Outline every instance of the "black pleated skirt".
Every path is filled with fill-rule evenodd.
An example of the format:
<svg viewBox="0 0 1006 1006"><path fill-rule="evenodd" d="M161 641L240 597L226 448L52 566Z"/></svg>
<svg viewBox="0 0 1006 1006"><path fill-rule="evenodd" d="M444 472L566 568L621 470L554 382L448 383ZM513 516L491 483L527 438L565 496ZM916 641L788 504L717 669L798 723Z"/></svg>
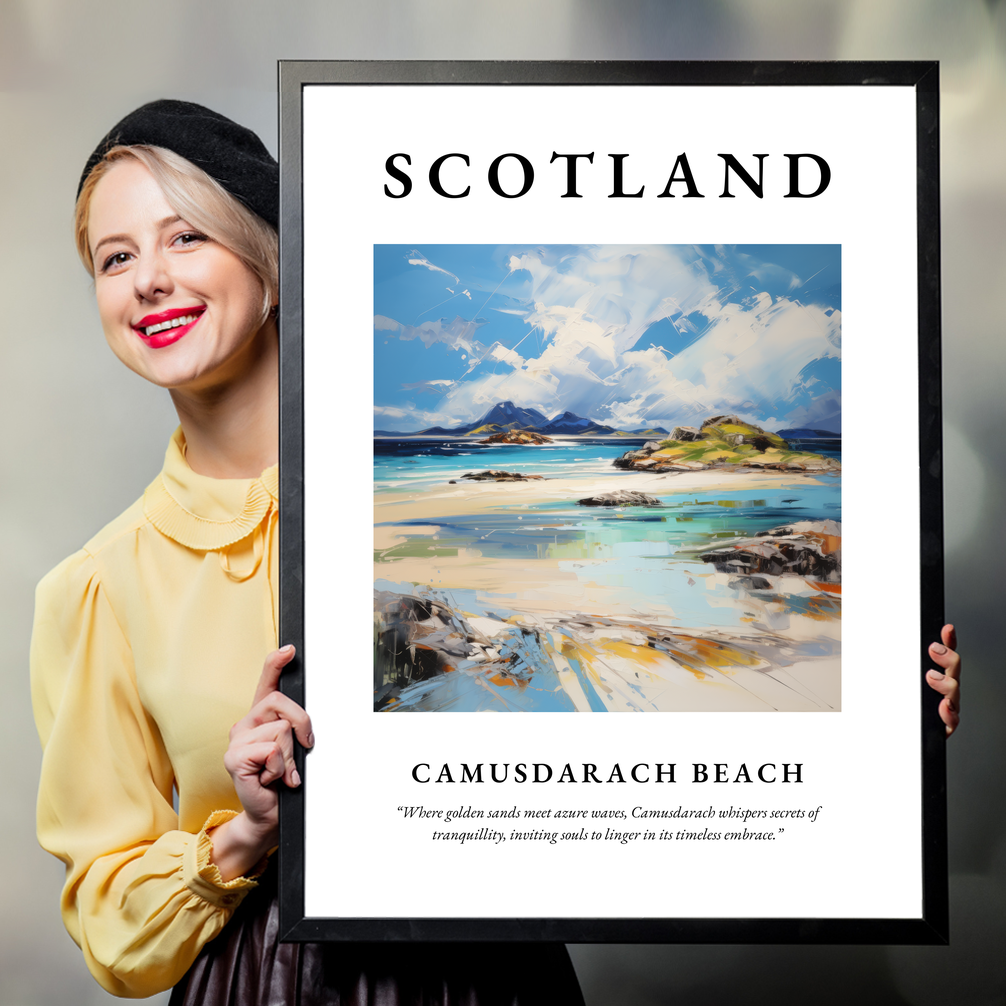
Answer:
<svg viewBox="0 0 1006 1006"><path fill-rule="evenodd" d="M563 944L379 943L278 943L278 914L274 870L269 870L258 888L248 895L220 936L206 945L183 980L173 990L169 1006L583 1006L583 998L568 954Z"/></svg>

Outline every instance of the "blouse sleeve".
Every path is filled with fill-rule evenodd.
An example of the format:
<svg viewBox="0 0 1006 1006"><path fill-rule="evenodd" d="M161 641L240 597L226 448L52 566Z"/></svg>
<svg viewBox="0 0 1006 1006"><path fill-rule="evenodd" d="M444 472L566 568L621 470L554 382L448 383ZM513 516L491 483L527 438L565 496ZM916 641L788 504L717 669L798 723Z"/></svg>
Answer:
<svg viewBox="0 0 1006 1006"><path fill-rule="evenodd" d="M64 862L67 871L60 904L66 928L83 951L88 968L104 989L118 996L145 997L172 987L184 975L205 943L217 936L255 881L244 877L225 882L210 860L211 843L206 831L235 815L232 810L214 813L197 835L180 831L172 802L173 771L156 725L139 701L130 646L101 587L93 558L85 551L70 557L39 583L31 650L31 677L34 714L44 750L37 810L38 835L41 846Z"/></svg>

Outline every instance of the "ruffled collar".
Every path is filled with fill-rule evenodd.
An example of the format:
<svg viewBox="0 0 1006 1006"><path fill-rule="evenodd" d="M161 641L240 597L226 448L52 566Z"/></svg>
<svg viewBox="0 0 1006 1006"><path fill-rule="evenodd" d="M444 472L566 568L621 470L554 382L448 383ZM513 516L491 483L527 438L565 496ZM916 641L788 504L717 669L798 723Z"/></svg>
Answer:
<svg viewBox="0 0 1006 1006"><path fill-rule="evenodd" d="M146 490L143 499L145 517L161 532L186 547L201 551L213 551L226 548L251 534L260 524L271 508L275 509L278 502L278 465L267 468L258 479L215 479L195 473L186 462L184 438L180 426L171 437L162 471Z"/></svg>

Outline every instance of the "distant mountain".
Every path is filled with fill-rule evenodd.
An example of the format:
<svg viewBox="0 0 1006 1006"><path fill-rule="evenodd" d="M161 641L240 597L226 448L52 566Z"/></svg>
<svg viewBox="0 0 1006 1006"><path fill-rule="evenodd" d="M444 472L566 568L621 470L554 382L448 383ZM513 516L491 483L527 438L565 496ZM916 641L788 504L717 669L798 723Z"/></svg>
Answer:
<svg viewBox="0 0 1006 1006"><path fill-rule="evenodd" d="M579 433L588 426L591 425L591 421L577 416L573 413L567 410L546 423L543 429L559 433Z"/></svg>
<svg viewBox="0 0 1006 1006"><path fill-rule="evenodd" d="M841 434L829 431L809 428L794 428L777 431L779 436L787 440L798 440L821 439L841 440Z"/></svg>
<svg viewBox="0 0 1006 1006"><path fill-rule="evenodd" d="M548 422L547 418L536 409L526 409L515 406L512 401L507 400L494 405L485 416L478 421L447 429L438 426L424 430L412 435L444 435L463 436L471 434L485 435L516 429L537 429L545 426Z"/></svg>
<svg viewBox="0 0 1006 1006"><path fill-rule="evenodd" d="M527 429L544 427L548 422L547 418L537 410L517 407L511 401L507 400L496 404L478 423L471 424L472 428L490 425L496 425L506 429Z"/></svg>
<svg viewBox="0 0 1006 1006"><path fill-rule="evenodd" d="M421 431L402 434L403 433L393 433L392 436L420 436L424 435L443 436L457 435L458 430L452 429L448 429L437 426Z"/></svg>
<svg viewBox="0 0 1006 1006"><path fill-rule="evenodd" d="M516 407L511 400L496 403L480 420L450 428L438 426L408 433L396 431L374 430L374 437L450 436L474 436L485 437L516 430L527 431L548 435L611 435L616 434L625 436L639 434L649 436L668 433L660 427L628 431L622 431L576 415L568 410L550 420L536 409Z"/></svg>
<svg viewBox="0 0 1006 1006"><path fill-rule="evenodd" d="M615 432L614 428L598 424L591 420L576 415L568 410L560 415L555 417L537 431L547 434L563 434L568 435L591 434L609 434Z"/></svg>

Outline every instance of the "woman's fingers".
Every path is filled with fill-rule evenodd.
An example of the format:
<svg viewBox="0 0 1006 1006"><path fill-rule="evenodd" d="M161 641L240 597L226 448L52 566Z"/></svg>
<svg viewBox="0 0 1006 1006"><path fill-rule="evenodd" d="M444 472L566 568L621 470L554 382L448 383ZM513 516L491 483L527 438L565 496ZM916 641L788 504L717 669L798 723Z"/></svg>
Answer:
<svg viewBox="0 0 1006 1006"><path fill-rule="evenodd" d="M301 706L278 690L279 679L283 669L295 655L295 648L290 645L270 653L266 659L250 712L230 731L233 738L235 732L250 728L271 720L280 718L288 720L294 728L298 739L305 748L313 747L314 739L310 717Z"/></svg>
<svg viewBox="0 0 1006 1006"><path fill-rule="evenodd" d="M942 643L932 643L929 648L929 654L932 660L937 663L944 673L955 680L959 679L961 660L960 655L953 649Z"/></svg>
<svg viewBox="0 0 1006 1006"><path fill-rule="evenodd" d="M955 626L951 624L946 624L941 631L941 639L943 644L952 650L957 650L957 639Z"/></svg>
<svg viewBox="0 0 1006 1006"><path fill-rule="evenodd" d="M235 780L235 784L256 781L259 786L266 786L284 775L285 761L281 745L277 741L269 739L233 745L225 754L224 762L227 770Z"/></svg>
<svg viewBox="0 0 1006 1006"><path fill-rule="evenodd" d="M262 724L282 720L288 722L294 730L302 746L309 748L314 746L314 739L310 717L302 707L281 692L271 692L249 711L250 712L232 727L230 734L232 740L237 736Z"/></svg>
<svg viewBox="0 0 1006 1006"><path fill-rule="evenodd" d="M249 712L242 722L247 728L278 719L286 720L293 728L301 744L306 747L313 747L314 741L310 717L302 707L281 692L276 691L269 694Z"/></svg>
<svg viewBox="0 0 1006 1006"><path fill-rule="evenodd" d="M241 777L246 780L257 779L259 786L266 787L284 776L286 764L281 745L275 741L264 740L243 745L229 760L225 756L225 766L232 775Z"/></svg>
<svg viewBox="0 0 1006 1006"><path fill-rule="evenodd" d="M942 670L930 669L926 676L928 685L944 696L939 706L939 714L945 725L947 736L951 735L959 724L960 715L960 683L961 657L956 651L957 640L954 626L949 624L944 626L941 632L941 643L932 643L929 648L929 656Z"/></svg>
<svg viewBox="0 0 1006 1006"><path fill-rule="evenodd" d="M960 715L956 700L956 694L945 696L940 703L938 709L940 717L945 725L946 733L948 737L955 731L960 721ZM929 671L927 677L930 685L940 691L937 686L940 682L934 680L935 671ZM943 682L952 680L944 677Z"/></svg>
<svg viewBox="0 0 1006 1006"><path fill-rule="evenodd" d="M283 669L295 655L294 646L286 646L269 654L265 660L251 710L230 730L230 743L225 758L225 766L233 778L243 807L262 816L274 813L275 794L267 794L263 789L281 779L291 788L300 787L301 781L295 762L293 738L295 734L304 747L312 747L314 742L310 718L302 707L278 690L278 683Z"/></svg>
<svg viewBox="0 0 1006 1006"><path fill-rule="evenodd" d="M253 708L270 693L276 691L283 668L292 660L296 652L294 645L287 645L270 653L265 660L260 678L252 704Z"/></svg>
<svg viewBox="0 0 1006 1006"><path fill-rule="evenodd" d="M941 650L935 649L940 644L932 644L930 648L929 654L932 660L937 663L944 674L956 681L959 681L961 661L959 654L951 650L941 648Z"/></svg>
<svg viewBox="0 0 1006 1006"><path fill-rule="evenodd" d="M939 706L939 714L945 725L947 737L953 733L959 722L959 683L955 678L931 668L927 673L927 683L936 691L944 696Z"/></svg>
<svg viewBox="0 0 1006 1006"><path fill-rule="evenodd" d="M931 687L949 700L950 705L955 711L959 711L957 701L960 687L959 683L955 678L936 670L932 669L927 672L927 679Z"/></svg>
<svg viewBox="0 0 1006 1006"><path fill-rule="evenodd" d="M267 785L281 778L288 787L297 788L301 782L294 758L291 725L284 719L275 719L241 732L232 739L231 749L237 752L239 758L244 757L244 753L254 751L258 762L259 769L257 773L261 784ZM279 761L271 757L266 761L266 754L271 756L273 748L278 754ZM269 745L269 751L261 745Z"/></svg>
<svg viewBox="0 0 1006 1006"><path fill-rule="evenodd" d="M280 676L295 654L294 646L286 646L269 654L265 660L251 710L230 730L230 742L224 757L224 764L232 779L245 816L233 820L250 822L257 834L268 836L267 845L272 845L278 828L278 794L273 784L282 779L288 787L300 787L301 780L295 764L293 739L295 732L304 746L313 746L310 718L298 704L278 691ZM226 832L226 826L221 826L214 834Z"/></svg>
<svg viewBox="0 0 1006 1006"><path fill-rule="evenodd" d="M280 745L274 743L264 762L259 778L261 785L266 786L284 777L286 771L287 761Z"/></svg>

